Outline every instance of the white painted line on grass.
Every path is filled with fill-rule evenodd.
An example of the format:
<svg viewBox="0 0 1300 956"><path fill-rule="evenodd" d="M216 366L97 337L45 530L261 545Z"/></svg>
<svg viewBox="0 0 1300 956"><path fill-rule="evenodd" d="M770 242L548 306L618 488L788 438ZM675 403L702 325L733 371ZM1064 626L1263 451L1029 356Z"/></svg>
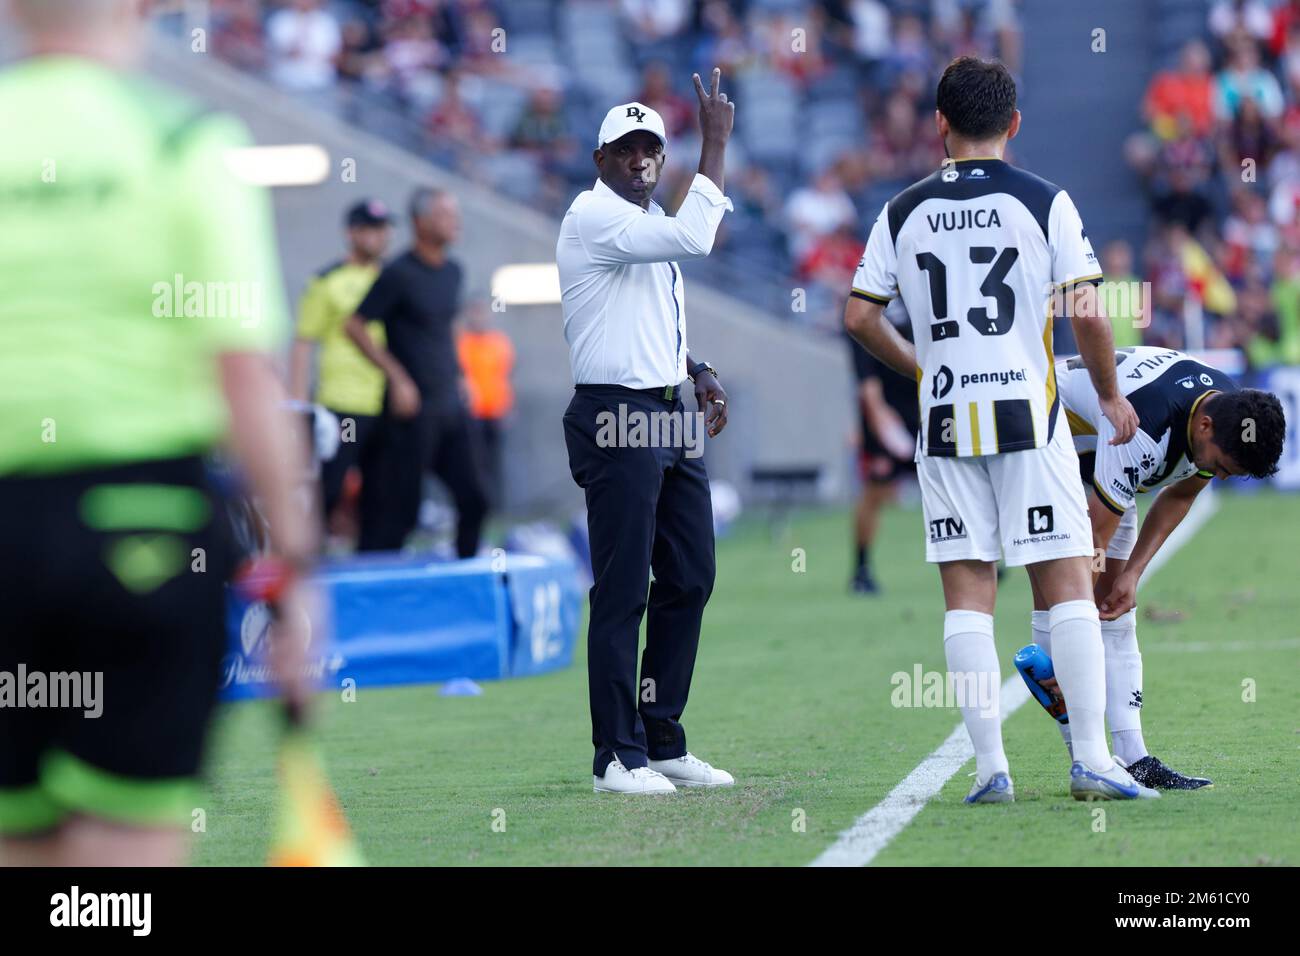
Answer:
<svg viewBox="0 0 1300 956"><path fill-rule="evenodd" d="M878 804L862 816L810 865L819 867L832 866L862 866L869 862L900 832L905 828L924 806L975 754L964 724L959 722L944 743L929 755ZM1018 673L1001 684L1000 701L1003 722L1031 696Z"/></svg>
<svg viewBox="0 0 1300 956"><path fill-rule="evenodd" d="M945 741L931 753L873 808L861 816L809 865L818 866L865 866L898 835L975 753L963 723L959 722ZM1197 497L1185 519L1169 537L1150 563L1143 577L1144 583L1205 525L1219 507L1211 488ZM1001 713L1003 722L1030 698L1028 690L1017 672L1001 686Z"/></svg>

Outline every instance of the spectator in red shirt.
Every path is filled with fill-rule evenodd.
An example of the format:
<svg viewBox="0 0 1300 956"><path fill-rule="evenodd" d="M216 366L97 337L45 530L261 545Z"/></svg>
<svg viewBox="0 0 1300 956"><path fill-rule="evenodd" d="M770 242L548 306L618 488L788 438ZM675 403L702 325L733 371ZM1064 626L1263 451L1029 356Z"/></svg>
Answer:
<svg viewBox="0 0 1300 956"><path fill-rule="evenodd" d="M1178 69L1162 71L1154 77L1144 99L1144 114L1154 133L1162 139L1171 139L1185 127L1200 137L1210 133L1214 122L1210 53L1201 41L1191 41L1182 49Z"/></svg>
<svg viewBox="0 0 1300 956"><path fill-rule="evenodd" d="M1273 28L1271 37L1269 41L1269 50L1274 57L1280 56L1287 44L1288 33L1295 27L1300 25L1300 0L1284 0L1275 10L1273 16Z"/></svg>
<svg viewBox="0 0 1300 956"><path fill-rule="evenodd" d="M855 234L853 223L843 223L832 232L817 238L799 263L798 270L800 276L839 291L849 286L861 255L864 242Z"/></svg>

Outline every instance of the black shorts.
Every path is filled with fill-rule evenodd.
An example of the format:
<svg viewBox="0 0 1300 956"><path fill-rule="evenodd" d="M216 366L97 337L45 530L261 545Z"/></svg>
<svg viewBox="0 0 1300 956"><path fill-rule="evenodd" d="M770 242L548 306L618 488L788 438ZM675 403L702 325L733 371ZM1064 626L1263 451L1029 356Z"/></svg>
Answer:
<svg viewBox="0 0 1300 956"><path fill-rule="evenodd" d="M890 484L907 475L915 473L915 463L911 458L905 459L895 457L877 440L864 413L860 418L860 425L862 440L858 452L858 467L860 480L865 484ZM915 436L916 429L908 416L901 412L904 423Z"/></svg>
<svg viewBox="0 0 1300 956"><path fill-rule="evenodd" d="M225 645L225 590L234 554L224 504L210 487L200 458L184 458L42 477L0 478L0 724L0 833L17 834L47 831L73 812L138 826L184 825L198 804L196 783L209 721L214 709Z"/></svg>
<svg viewBox="0 0 1300 956"><path fill-rule="evenodd" d="M369 474L376 480L374 469L381 446L383 421L382 417L330 410L339 421L341 438L334 457L322 463L320 476L324 517L327 521L330 515L341 500L348 471L355 466L361 469L363 476ZM345 434L344 423L350 420L352 425L352 434Z"/></svg>
<svg viewBox="0 0 1300 956"><path fill-rule="evenodd" d="M860 480L867 484L890 484L909 474L915 473L915 461L897 458L879 446L864 446L859 448L858 463Z"/></svg>

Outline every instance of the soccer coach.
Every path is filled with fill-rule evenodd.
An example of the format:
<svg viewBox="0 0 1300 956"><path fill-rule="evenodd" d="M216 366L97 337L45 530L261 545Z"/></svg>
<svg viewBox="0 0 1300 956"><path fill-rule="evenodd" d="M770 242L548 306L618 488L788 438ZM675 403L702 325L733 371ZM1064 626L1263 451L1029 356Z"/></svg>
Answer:
<svg viewBox="0 0 1300 956"><path fill-rule="evenodd" d="M595 792L667 793L681 786L728 786L734 778L688 753L680 717L685 708L698 645L703 610L713 587L715 565L710 490L702 459L688 454L683 426L681 447L614 447L598 433L598 419L623 412L656 423L665 411L686 425L680 385L689 376L711 437L727 425L726 396L711 365L693 360L687 351L682 280L675 260L708 256L724 212L733 207L722 191L725 147L733 126L734 106L719 90L720 70L714 69L709 94L695 74L702 138L698 173L674 218L649 200L665 164L666 137L662 117L639 102L616 106L604 117L593 158L600 178L574 200L562 223L556 253L575 392L563 420L571 472L586 496L593 574L588 640L589 691L595 753L593 769ZM647 641L638 686L636 661L640 622L648 607Z"/></svg>

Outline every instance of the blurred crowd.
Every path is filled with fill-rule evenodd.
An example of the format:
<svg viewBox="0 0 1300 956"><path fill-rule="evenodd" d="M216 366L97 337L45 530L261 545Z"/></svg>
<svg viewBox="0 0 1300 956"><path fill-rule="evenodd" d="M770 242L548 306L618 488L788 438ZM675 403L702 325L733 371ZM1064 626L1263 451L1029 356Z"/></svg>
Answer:
<svg viewBox="0 0 1300 956"><path fill-rule="evenodd" d="M1186 43L1175 64L1153 76L1143 100L1144 129L1127 142L1127 160L1144 182L1150 202L1151 228L1140 266L1126 247L1111 247L1107 253L1151 284L1150 325L1140 332L1145 344L1241 348L1253 367L1300 362L1300 0L1217 0L1209 5L1205 37ZM1108 279L1124 278L1105 262Z"/></svg>
<svg viewBox="0 0 1300 956"><path fill-rule="evenodd" d="M890 195L933 170L944 156L932 122L934 76L953 55L997 55L1017 72L1022 39L1014 0L538 0L216 0L211 4L213 48L221 57L301 94L333 97L350 119L365 124L377 109L399 112L421 133L417 146L428 157L513 198L557 214L594 179L592 134L610 103L636 99L660 111L668 127L670 164L658 197L670 209L688 187L699 145L691 74L719 66L738 109L737 132L728 151L727 191L737 207L721 229L713 256L699 267L738 293L799 320L838 329L840 310L870 224ZM793 306L788 280L793 275L806 293Z"/></svg>
<svg viewBox="0 0 1300 956"><path fill-rule="evenodd" d="M363 126L377 111L400 115L424 155L509 197L557 214L593 180L591 132L611 102L636 99L658 109L668 125L670 156L693 157L699 146L690 74L720 66L740 110L728 162L728 190L737 210L724 221L713 256L699 267L734 292L793 319L837 329L840 307L874 215L894 192L932 171L944 155L931 121L934 76L952 56L967 53L999 56L1018 74L1022 41L1016 0L473 0L213 0L213 42L216 53L295 92L324 98ZM1117 239L1100 250L1109 281L1150 283L1150 301L1111 297L1121 344L1243 348L1255 367L1300 359L1300 0L1216 0L1207 6L1206 32L1152 78L1141 107L1146 127L1128 140L1127 157L1150 197L1151 228L1142 250ZM671 209L690 183L693 162L670 162L660 199ZM805 292L792 304L787 277Z"/></svg>

